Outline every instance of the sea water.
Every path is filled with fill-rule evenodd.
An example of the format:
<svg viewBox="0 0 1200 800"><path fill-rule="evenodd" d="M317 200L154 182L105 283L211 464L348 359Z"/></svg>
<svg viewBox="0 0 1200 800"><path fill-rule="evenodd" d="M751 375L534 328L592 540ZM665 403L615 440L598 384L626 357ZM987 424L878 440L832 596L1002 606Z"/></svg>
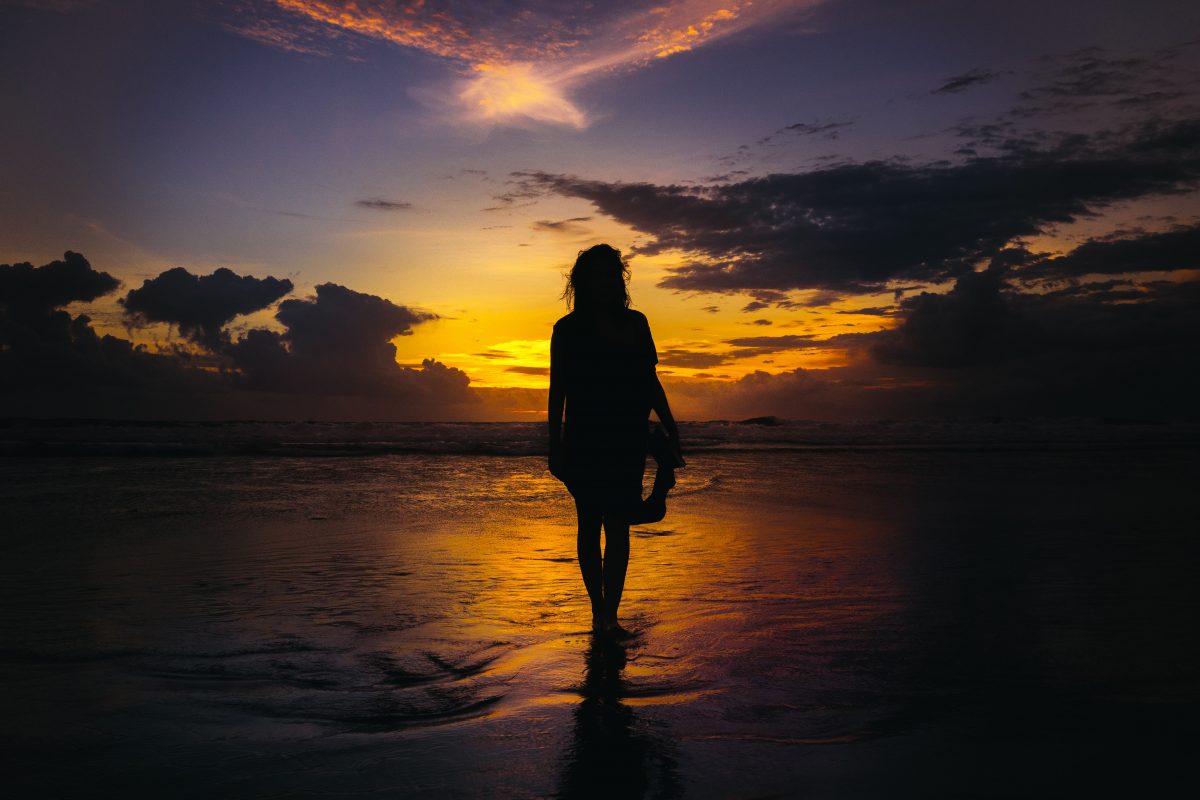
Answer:
<svg viewBox="0 0 1200 800"><path fill-rule="evenodd" d="M607 796L688 797L943 795L1009 796L1119 787L1150 791L1183 774L1195 744L1193 719L1199 696L1194 488L1199 473L1194 431L1180 426L1024 423L702 425L684 428L689 460L663 523L635 528L622 618L638 636L621 647L595 641L574 555L574 515L568 494L545 472L538 427L514 425L125 424L12 422L0 435L4 544L0 646L6 702L2 744L10 783L26 794L90 794L130 789L170 796Z"/></svg>

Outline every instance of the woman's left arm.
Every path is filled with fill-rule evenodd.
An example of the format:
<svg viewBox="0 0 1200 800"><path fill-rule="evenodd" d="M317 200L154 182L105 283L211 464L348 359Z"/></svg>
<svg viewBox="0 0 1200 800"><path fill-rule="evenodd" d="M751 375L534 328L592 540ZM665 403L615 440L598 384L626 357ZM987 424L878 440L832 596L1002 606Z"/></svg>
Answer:
<svg viewBox="0 0 1200 800"><path fill-rule="evenodd" d="M665 391L655 371L650 389L651 393L651 406L667 433L679 467L685 466L685 462L681 454L678 428L668 403Z"/></svg>
<svg viewBox="0 0 1200 800"><path fill-rule="evenodd" d="M678 441L678 429L668 403L664 389L656 372L653 377L651 388L651 406L672 440Z"/></svg>
<svg viewBox="0 0 1200 800"><path fill-rule="evenodd" d="M678 466L684 466L684 461L680 452L679 435L677 425L668 403L664 389L658 377L657 372L654 366L658 361L656 349L650 329L649 324L644 315L640 315L643 328L644 344L649 361L652 378L649 388L650 394L651 407L667 432L678 462Z"/></svg>

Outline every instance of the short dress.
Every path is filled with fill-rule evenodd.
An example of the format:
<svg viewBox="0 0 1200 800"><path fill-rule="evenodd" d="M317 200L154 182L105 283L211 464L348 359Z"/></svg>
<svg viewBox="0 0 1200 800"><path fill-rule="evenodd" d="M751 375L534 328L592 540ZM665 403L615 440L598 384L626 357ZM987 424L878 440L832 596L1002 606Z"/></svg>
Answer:
<svg viewBox="0 0 1200 800"><path fill-rule="evenodd" d="M645 469L648 422L657 355L647 319L642 313L625 308L618 317L599 319L574 311L556 322L551 341L551 370L565 392L564 444L566 485L578 502L603 514L626 509L641 499L643 474Z"/></svg>

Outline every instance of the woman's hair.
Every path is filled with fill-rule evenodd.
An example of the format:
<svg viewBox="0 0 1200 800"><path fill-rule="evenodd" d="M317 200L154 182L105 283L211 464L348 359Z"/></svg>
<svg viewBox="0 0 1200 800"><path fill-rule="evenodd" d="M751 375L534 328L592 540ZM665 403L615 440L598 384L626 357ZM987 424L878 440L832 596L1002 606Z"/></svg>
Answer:
<svg viewBox="0 0 1200 800"><path fill-rule="evenodd" d="M620 251L606 244L600 244L580 252L569 275L563 296L569 307L587 310L616 311L629 307L631 302L627 286L630 275L629 268L622 258Z"/></svg>

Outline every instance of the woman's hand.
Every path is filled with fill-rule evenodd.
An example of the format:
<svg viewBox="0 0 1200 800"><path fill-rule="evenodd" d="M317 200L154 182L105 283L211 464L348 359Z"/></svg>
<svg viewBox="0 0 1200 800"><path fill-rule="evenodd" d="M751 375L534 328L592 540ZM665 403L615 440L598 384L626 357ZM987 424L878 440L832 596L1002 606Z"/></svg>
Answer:
<svg viewBox="0 0 1200 800"><path fill-rule="evenodd" d="M681 468L687 465L682 455L680 442L677 430L673 430L668 436L670 451L674 458L676 468Z"/></svg>

